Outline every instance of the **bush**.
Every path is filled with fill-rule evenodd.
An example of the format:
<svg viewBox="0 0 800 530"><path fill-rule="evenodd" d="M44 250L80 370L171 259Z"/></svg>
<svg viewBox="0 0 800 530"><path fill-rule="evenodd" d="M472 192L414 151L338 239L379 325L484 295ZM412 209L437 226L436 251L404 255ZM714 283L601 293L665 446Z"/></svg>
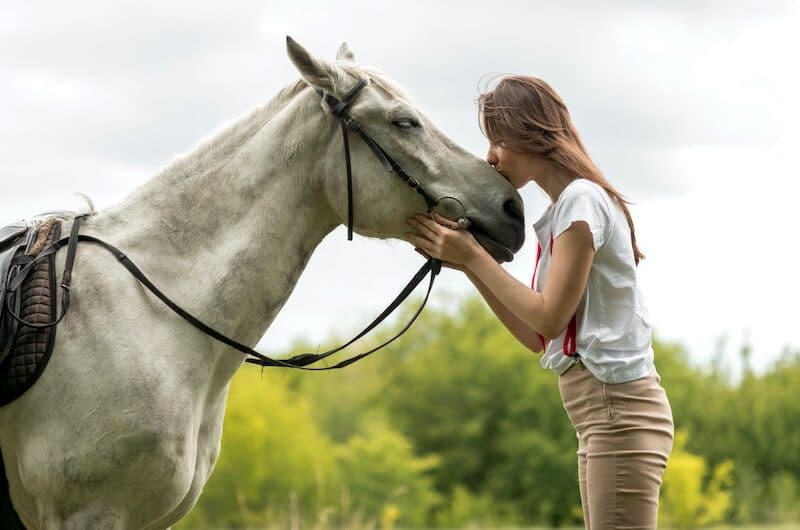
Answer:
<svg viewBox="0 0 800 530"><path fill-rule="evenodd" d="M731 505L731 490L733 471L733 462L729 460L722 462L713 469L708 478L706 460L701 456L692 454L685 450L689 434L685 431L676 431L675 436L675 443L664 474L660 503L660 518L662 523L680 529L687 529L719 522L724 520Z"/></svg>

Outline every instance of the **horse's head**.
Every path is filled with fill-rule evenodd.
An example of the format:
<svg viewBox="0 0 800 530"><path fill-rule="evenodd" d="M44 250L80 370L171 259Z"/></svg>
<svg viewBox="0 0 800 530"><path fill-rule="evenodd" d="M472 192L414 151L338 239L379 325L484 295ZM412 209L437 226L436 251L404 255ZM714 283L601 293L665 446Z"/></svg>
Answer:
<svg viewBox="0 0 800 530"><path fill-rule="evenodd" d="M441 132L397 86L378 70L356 64L354 56L345 44L341 45L335 63L316 58L291 38L287 37L288 54L305 81L318 91L334 96L339 100L362 79L367 83L348 107L348 112L388 155L417 180L427 193L435 199L441 199L435 211L454 220L465 216L470 222L470 230L482 246L498 261L510 261L524 242L524 221L522 201L516 190L486 162L462 149ZM427 211L425 201L401 179L387 171L367 144L355 134L350 134L353 182L354 230L363 235L382 238L400 238L411 229L405 220L413 215ZM323 148L324 188L329 203L340 219L347 223L348 204L344 152L338 119L328 116L329 127L319 133L330 139L327 148ZM321 102L320 113L330 113L330 108Z"/></svg>

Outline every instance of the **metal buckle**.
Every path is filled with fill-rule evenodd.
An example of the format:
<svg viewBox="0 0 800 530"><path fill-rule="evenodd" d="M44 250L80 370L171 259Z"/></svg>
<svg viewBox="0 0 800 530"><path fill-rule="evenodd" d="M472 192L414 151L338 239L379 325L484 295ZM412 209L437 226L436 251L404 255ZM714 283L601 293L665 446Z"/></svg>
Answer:
<svg viewBox="0 0 800 530"><path fill-rule="evenodd" d="M407 182L409 185L413 190L417 190L420 186L420 182L413 178L414 177L409 177L408 181Z"/></svg>

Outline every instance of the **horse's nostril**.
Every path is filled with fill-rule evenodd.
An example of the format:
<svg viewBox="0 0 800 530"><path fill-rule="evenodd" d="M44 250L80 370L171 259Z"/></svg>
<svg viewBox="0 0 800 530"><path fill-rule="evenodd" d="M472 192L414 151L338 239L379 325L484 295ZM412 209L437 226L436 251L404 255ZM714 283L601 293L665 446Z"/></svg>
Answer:
<svg viewBox="0 0 800 530"><path fill-rule="evenodd" d="M509 198L504 202L503 207L504 211L508 213L513 219L524 222L524 214L522 202L520 198Z"/></svg>

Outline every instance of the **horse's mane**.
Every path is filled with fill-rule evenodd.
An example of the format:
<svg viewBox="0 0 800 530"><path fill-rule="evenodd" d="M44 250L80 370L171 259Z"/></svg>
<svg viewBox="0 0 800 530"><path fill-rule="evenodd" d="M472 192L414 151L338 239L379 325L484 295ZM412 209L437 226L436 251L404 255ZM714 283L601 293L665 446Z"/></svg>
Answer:
<svg viewBox="0 0 800 530"><path fill-rule="evenodd" d="M190 152L177 156L159 171L155 178L161 180L180 180L215 170L226 163L239 147L260 130L283 108L287 101L291 99L308 84L301 79L300 79L280 90L278 94L264 105L253 109L244 114L224 124L201 140Z"/></svg>
<svg viewBox="0 0 800 530"><path fill-rule="evenodd" d="M215 171L226 163L235 153L237 149L260 130L284 107L286 103L308 85L304 80L300 79L278 91L278 94L264 105L256 108L224 124L201 140L196 146L187 153L178 155L159 170L154 180L176 182ZM379 88L389 93L411 101L407 94L383 72L375 68L359 65L344 65L338 62L337 66L356 77L360 77L367 73L371 78L371 82Z"/></svg>

